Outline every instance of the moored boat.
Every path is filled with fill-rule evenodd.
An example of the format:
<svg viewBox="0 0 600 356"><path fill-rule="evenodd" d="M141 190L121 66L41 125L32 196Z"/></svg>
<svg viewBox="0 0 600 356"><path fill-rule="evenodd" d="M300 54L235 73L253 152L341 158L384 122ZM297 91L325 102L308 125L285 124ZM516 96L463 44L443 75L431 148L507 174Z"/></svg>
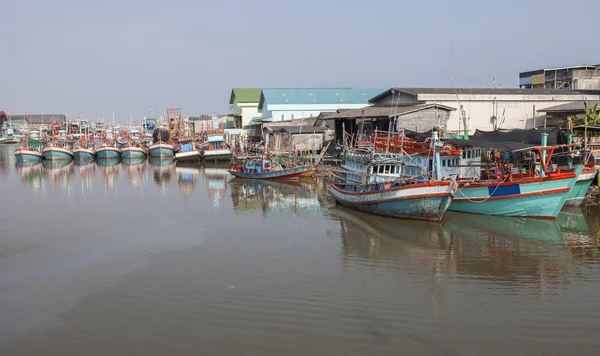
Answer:
<svg viewBox="0 0 600 356"><path fill-rule="evenodd" d="M200 147L200 154L204 162L209 162L230 161L232 157L232 152L230 147L225 141L224 135L224 131L220 130L208 130L206 140Z"/></svg>
<svg viewBox="0 0 600 356"><path fill-rule="evenodd" d="M597 174L597 169L585 167L579 175L574 185L570 191L565 202L564 206L580 206Z"/></svg>
<svg viewBox="0 0 600 356"><path fill-rule="evenodd" d="M120 158L121 152L119 148L105 144L103 144L103 145L95 150L95 154L97 159L116 159Z"/></svg>
<svg viewBox="0 0 600 356"><path fill-rule="evenodd" d="M20 147L15 150L15 156L17 161L38 162L42 161L42 152L38 150L32 148L24 147Z"/></svg>
<svg viewBox="0 0 600 356"><path fill-rule="evenodd" d="M74 158L79 161L90 161L94 160L95 154L93 149L79 146L81 147L74 148L73 152Z"/></svg>
<svg viewBox="0 0 600 356"><path fill-rule="evenodd" d="M43 158L46 160L72 160L74 157L73 152L69 149L65 147L49 145L42 149Z"/></svg>
<svg viewBox="0 0 600 356"><path fill-rule="evenodd" d="M341 173L342 183L335 183L330 186L329 193L336 201L342 205L358 210L379 215L399 218L419 220L440 221L450 205L454 194L455 184L452 180L440 180L441 168L438 151L434 152L433 176L405 177L403 170L406 166L405 162L413 159L410 155L404 154L377 153L374 146L371 152L367 149L346 149ZM432 142L437 142L438 132L434 130L432 134Z"/></svg>
<svg viewBox="0 0 600 356"><path fill-rule="evenodd" d="M174 146L167 143L158 142L150 145L148 151L148 155L153 158L164 159L174 159Z"/></svg>
<svg viewBox="0 0 600 356"><path fill-rule="evenodd" d="M121 154L124 160L125 159L144 159L146 156L146 151L143 147L139 146L132 145L128 145L121 148Z"/></svg>
<svg viewBox="0 0 600 356"><path fill-rule="evenodd" d="M235 177L254 179L297 179L310 168L304 166L288 168L277 164L272 164L271 160L259 158L260 159L251 159L241 165L237 164L231 169L227 171Z"/></svg>
<svg viewBox="0 0 600 356"><path fill-rule="evenodd" d="M179 162L199 162L200 156L200 152L196 148L195 144L192 139L179 140L179 151L175 155L175 159Z"/></svg>

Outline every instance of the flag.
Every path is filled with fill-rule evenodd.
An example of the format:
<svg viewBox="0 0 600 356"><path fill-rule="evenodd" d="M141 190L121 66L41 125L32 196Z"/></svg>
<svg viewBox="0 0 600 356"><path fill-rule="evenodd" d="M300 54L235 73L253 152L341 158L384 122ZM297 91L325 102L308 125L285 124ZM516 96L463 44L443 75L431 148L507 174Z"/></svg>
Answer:
<svg viewBox="0 0 600 356"><path fill-rule="evenodd" d="M573 133L573 124L572 119L569 119L569 129L570 133Z"/></svg>

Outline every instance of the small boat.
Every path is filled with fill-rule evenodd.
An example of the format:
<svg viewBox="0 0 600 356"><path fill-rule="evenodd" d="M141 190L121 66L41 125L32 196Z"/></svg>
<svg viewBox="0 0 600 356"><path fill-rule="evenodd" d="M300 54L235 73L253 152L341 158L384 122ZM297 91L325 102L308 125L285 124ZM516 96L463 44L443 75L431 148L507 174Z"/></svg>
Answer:
<svg viewBox="0 0 600 356"><path fill-rule="evenodd" d="M565 202L564 206L580 206L597 174L597 170L593 168L585 167L581 173L578 177Z"/></svg>
<svg viewBox="0 0 600 356"><path fill-rule="evenodd" d="M0 127L0 144L15 144L20 142L20 138L15 135L15 128L14 124L10 121L4 121Z"/></svg>
<svg viewBox="0 0 600 356"><path fill-rule="evenodd" d="M144 159L146 156L146 151L143 147L134 145L129 145L121 148L121 154L124 160L125 159Z"/></svg>
<svg viewBox="0 0 600 356"><path fill-rule="evenodd" d="M157 142L149 146L148 155L152 158L166 159L170 159L174 158L174 149L173 145L161 142Z"/></svg>
<svg viewBox="0 0 600 356"><path fill-rule="evenodd" d="M25 137L22 141L22 146L15 150L15 155L17 162L29 162L34 163L41 162L43 155L41 151L41 143L39 140L30 138L31 137Z"/></svg>
<svg viewBox="0 0 600 356"><path fill-rule="evenodd" d="M179 162L199 162L200 152L196 148L192 138L188 138L190 139L179 140L180 146L179 152L175 153L175 159Z"/></svg>
<svg viewBox="0 0 600 356"><path fill-rule="evenodd" d="M121 152L119 148L107 144L103 144L103 145L95 150L95 154L97 159L116 159L120 158Z"/></svg>
<svg viewBox="0 0 600 356"><path fill-rule="evenodd" d="M95 154L93 149L89 148L82 147L78 147L73 150L73 152L74 158L79 161L89 161L94 160L94 158Z"/></svg>
<svg viewBox="0 0 600 356"><path fill-rule="evenodd" d="M230 146L225 142L224 135L224 130L214 130L209 132L208 130L206 140L200 147L200 154L202 158L205 162L209 162L230 161L232 157L232 152Z"/></svg>
<svg viewBox="0 0 600 356"><path fill-rule="evenodd" d="M254 179L297 179L310 168L304 166L288 168L278 164L272 164L271 160L259 158L260 159L252 159L248 160L242 165L237 164L230 170L227 171L235 177Z"/></svg>

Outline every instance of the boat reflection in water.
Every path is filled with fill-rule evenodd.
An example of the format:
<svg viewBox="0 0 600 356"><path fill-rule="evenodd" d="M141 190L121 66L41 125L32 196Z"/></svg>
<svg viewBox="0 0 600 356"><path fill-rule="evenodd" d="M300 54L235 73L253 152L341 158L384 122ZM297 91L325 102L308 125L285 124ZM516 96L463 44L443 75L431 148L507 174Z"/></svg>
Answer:
<svg viewBox="0 0 600 356"><path fill-rule="evenodd" d="M154 181L157 187L159 187L163 193L171 180L174 174L175 166L175 160L172 158L162 159L151 158L149 161L149 167L152 172L153 181Z"/></svg>
<svg viewBox="0 0 600 356"><path fill-rule="evenodd" d="M74 174L74 167L73 160L45 160L42 162L44 169L44 175L53 181L54 188L58 185L68 188L72 177Z"/></svg>
<svg viewBox="0 0 600 356"><path fill-rule="evenodd" d="M219 208L220 204L222 200L226 199L226 194L227 190L228 182L231 177L229 173L226 168L207 168L207 166L211 167L215 167L215 163L205 163L203 170L203 178L207 191L209 198L212 202L214 208Z"/></svg>
<svg viewBox="0 0 600 356"><path fill-rule="evenodd" d="M96 165L93 161L87 160L75 160L74 163L78 172L78 175L80 183L80 189L83 195L89 195L93 190L93 185L96 172Z"/></svg>
<svg viewBox="0 0 600 356"><path fill-rule="evenodd" d="M144 180L144 174L146 166L146 162L145 157L136 158L124 157L122 160L123 168L127 173L130 180L134 188L140 188Z"/></svg>
<svg viewBox="0 0 600 356"><path fill-rule="evenodd" d="M99 168L103 174L106 188L110 189L114 188L119 175L119 166L118 164L120 160L119 158L111 158L109 159L100 159L96 161Z"/></svg>
<svg viewBox="0 0 600 356"><path fill-rule="evenodd" d="M320 210L321 206L317 197L317 186L312 179L292 181L281 181L259 180L236 178L229 182L232 191L231 196L233 201L234 209L237 213L254 212L260 211L264 215L271 213L291 213L295 215L302 211L305 212L310 211L314 213Z"/></svg>
<svg viewBox="0 0 600 356"><path fill-rule="evenodd" d="M592 233L593 230L598 232L598 223L596 218L588 222L581 208L577 207L568 207L563 209L557 218L557 222L560 226L564 234L566 240L574 256L586 258L584 257L598 256L600 253L597 248L600 248L600 235ZM591 209L589 216L596 216L600 215L597 209Z"/></svg>
<svg viewBox="0 0 600 356"><path fill-rule="evenodd" d="M44 176L43 165L41 161L36 163L28 161L16 161L15 167L17 172L21 175L21 179L23 184L32 186L34 191L43 191Z"/></svg>
<svg viewBox="0 0 600 356"><path fill-rule="evenodd" d="M390 263L397 268L408 268L409 264L423 265L417 269L429 271L433 289L432 300L441 297L441 281L445 278L460 278L473 283L480 281L503 285L508 289L525 286L539 294L548 294L569 282L569 266L571 262L571 255L557 221L487 216L472 217L474 215L448 212L441 224L418 221L401 221L383 217L366 215L336 206L328 210L329 218L339 221L345 261L367 260Z"/></svg>
<svg viewBox="0 0 600 356"><path fill-rule="evenodd" d="M186 202L188 196L192 194L196 186L196 181L200 171L200 168L198 164L181 165L181 163L178 163L175 168L178 180L179 191L183 196L183 201Z"/></svg>

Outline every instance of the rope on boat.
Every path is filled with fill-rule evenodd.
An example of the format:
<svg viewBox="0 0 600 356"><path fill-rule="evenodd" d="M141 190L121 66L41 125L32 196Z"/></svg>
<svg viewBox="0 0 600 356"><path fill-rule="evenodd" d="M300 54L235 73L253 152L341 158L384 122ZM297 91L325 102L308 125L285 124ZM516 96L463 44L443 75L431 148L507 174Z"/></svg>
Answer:
<svg viewBox="0 0 600 356"><path fill-rule="evenodd" d="M465 199L470 202L473 203L480 203L484 202L488 200L492 197L499 187L502 182L503 184L503 181L499 181L498 184L488 197L482 200L472 200L467 197L463 192L459 185L457 188L457 191L460 191L464 198Z"/></svg>

